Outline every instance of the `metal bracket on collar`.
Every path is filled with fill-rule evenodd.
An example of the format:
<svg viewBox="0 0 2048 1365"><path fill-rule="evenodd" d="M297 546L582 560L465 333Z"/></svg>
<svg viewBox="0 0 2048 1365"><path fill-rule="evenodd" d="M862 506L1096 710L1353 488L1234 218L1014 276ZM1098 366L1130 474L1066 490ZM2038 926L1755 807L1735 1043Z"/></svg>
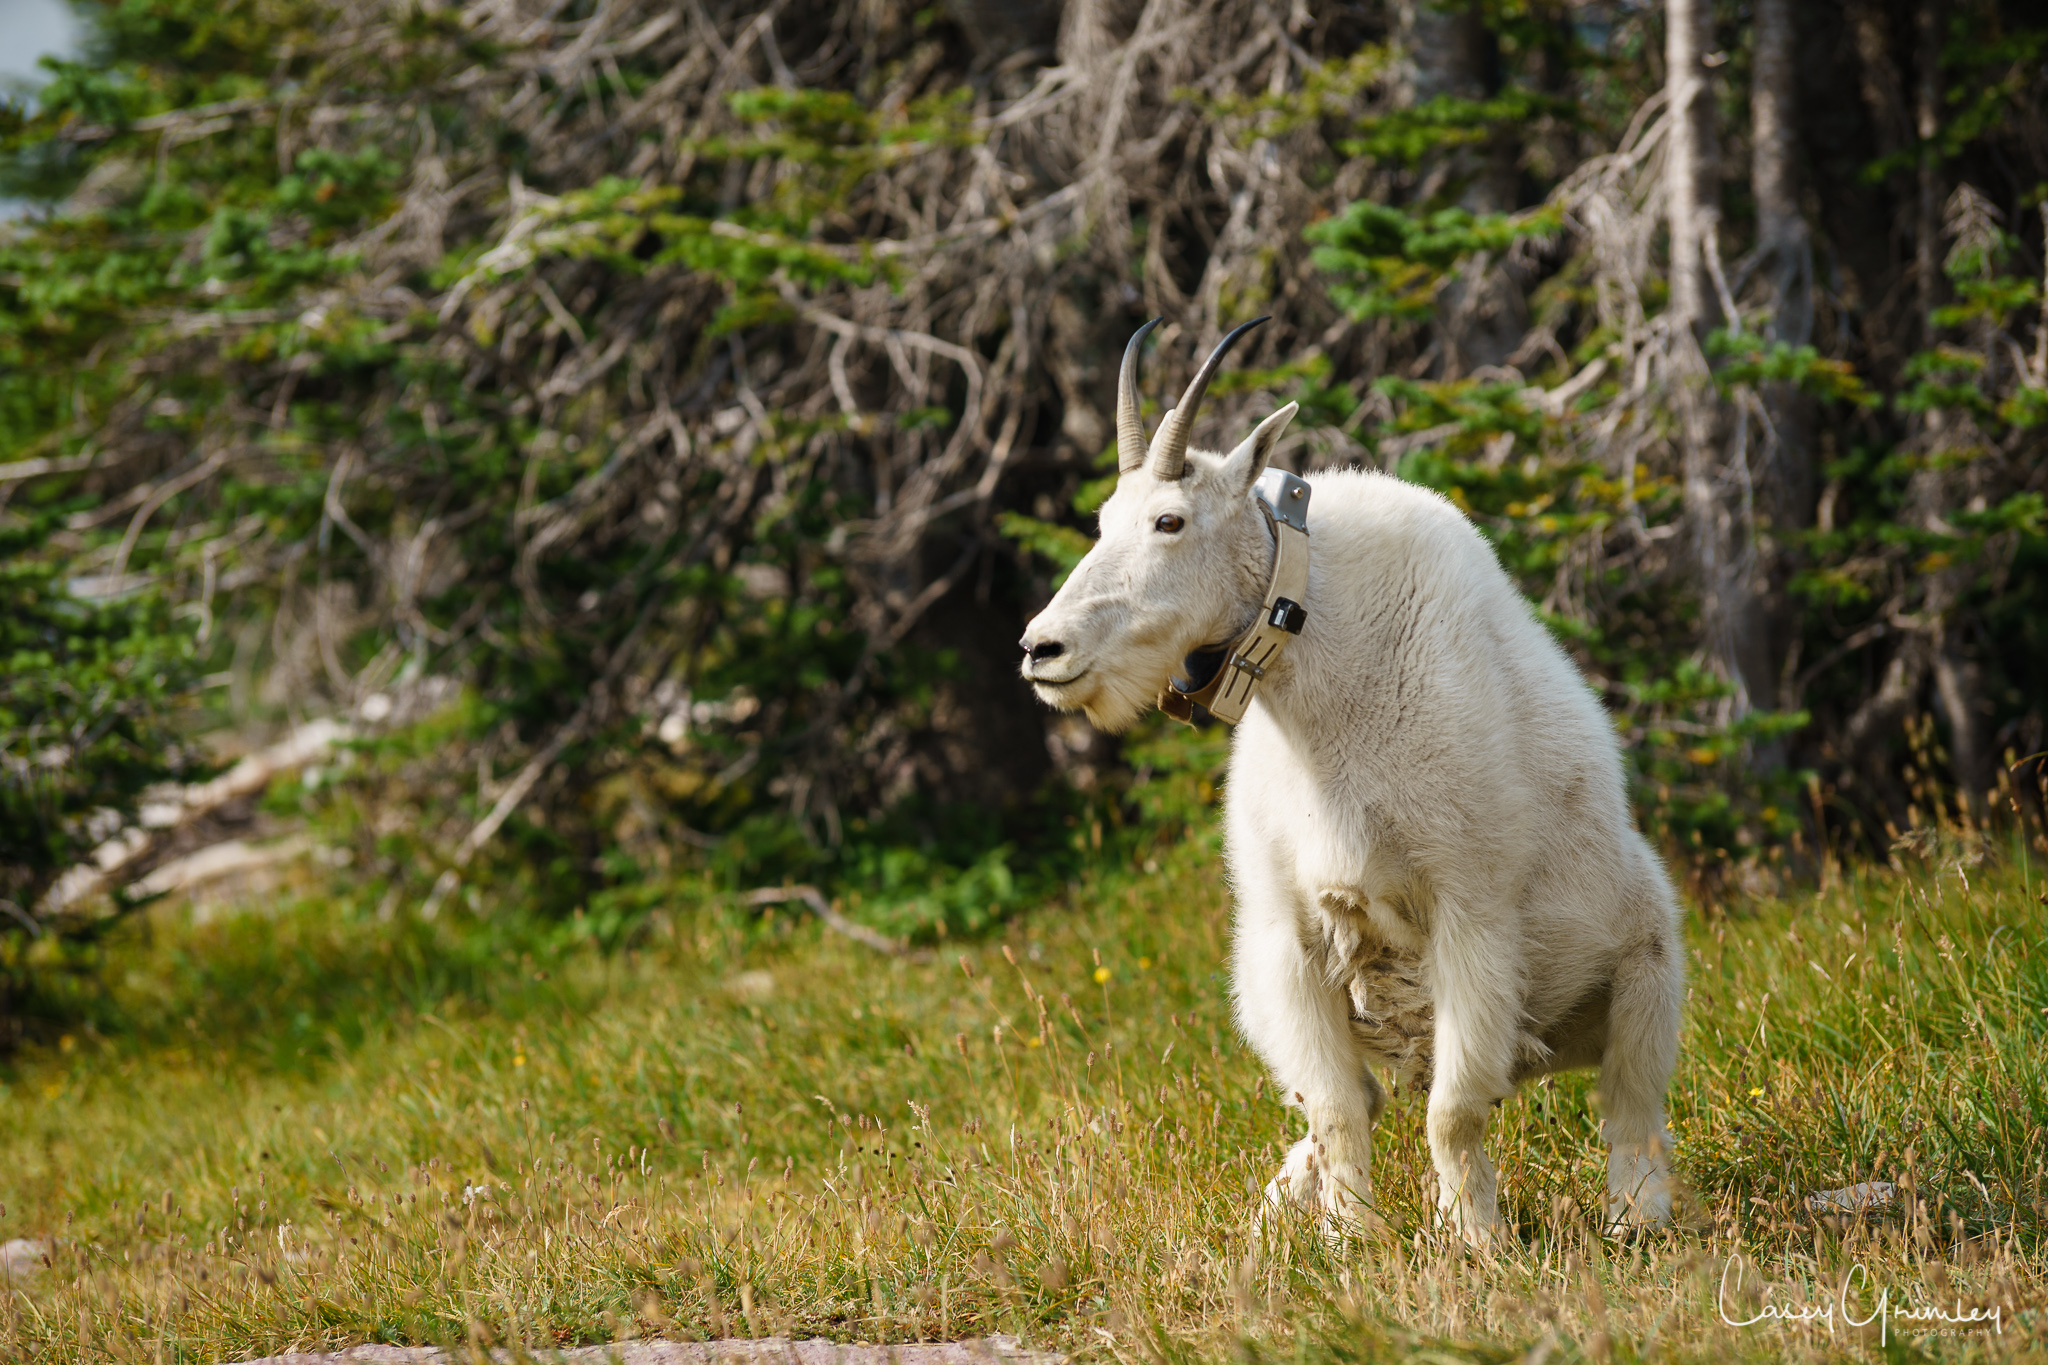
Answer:
<svg viewBox="0 0 2048 1365"><path fill-rule="evenodd" d="M1259 685L1308 620L1305 605L1309 556L1309 537L1306 519L1311 490L1306 481L1284 471L1268 468L1251 491L1272 528L1276 544L1273 573L1260 613L1248 630L1221 650L1225 662L1190 690L1184 690L1177 679L1169 678L1158 699L1161 710L1185 723L1192 723L1197 703L1228 725L1241 721Z"/></svg>
<svg viewBox="0 0 2048 1365"><path fill-rule="evenodd" d="M1295 475L1279 469L1267 468L1253 485L1253 494L1266 504L1277 522L1307 534L1307 513L1312 490L1307 482Z"/></svg>

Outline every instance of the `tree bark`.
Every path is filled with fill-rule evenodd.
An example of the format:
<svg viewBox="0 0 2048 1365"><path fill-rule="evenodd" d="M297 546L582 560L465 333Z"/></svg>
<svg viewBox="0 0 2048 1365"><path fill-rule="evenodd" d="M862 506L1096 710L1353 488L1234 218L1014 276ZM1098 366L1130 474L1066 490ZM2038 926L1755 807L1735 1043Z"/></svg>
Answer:
<svg viewBox="0 0 2048 1365"><path fill-rule="evenodd" d="M1982 670L1964 650L1954 627L1945 623L1937 647L1934 667L1936 703L1950 730L1951 765L1953 777L1970 813L1980 819L1987 815L1996 799L1996 772L1980 709L1983 690Z"/></svg>
<svg viewBox="0 0 2048 1365"><path fill-rule="evenodd" d="M1794 32L1790 0L1758 0L1755 16L1752 92L1752 189L1757 208L1756 264L1769 314L1763 323L1766 339L1797 347L1809 342L1812 326L1812 251L1807 225L1799 207L1796 168L1797 129ZM1792 569L1785 534L1812 524L1817 485L1811 451L1812 404L1793 384L1771 383L1760 394L1771 429L1758 479L1760 504L1771 545L1766 561L1769 632L1767 668L1786 656L1798 629L1797 611L1783 596ZM1798 701L1788 680L1780 678L1772 691L1778 709L1796 709Z"/></svg>
<svg viewBox="0 0 2048 1365"><path fill-rule="evenodd" d="M1480 102L1499 92L1500 46L1478 3L1441 7L1433 0L1399 0L1396 17L1401 63L1397 71L1396 99L1409 108L1442 97ZM1442 377L1455 378L1474 369L1503 364L1520 343L1527 329L1526 299L1493 261L1481 256L1445 286L1438 297L1437 334L1443 345ZM1516 154L1512 138L1496 135L1475 146L1455 147L1434 157L1423 169L1419 197L1428 200L1446 192L1458 205L1474 212L1506 212L1516 207Z"/></svg>
<svg viewBox="0 0 2048 1365"><path fill-rule="evenodd" d="M1756 0L1752 94L1752 186L1757 206L1759 238L1768 244L1804 235L1804 224L1798 210L1793 162L1796 120L1793 60L1794 39L1790 0Z"/></svg>
<svg viewBox="0 0 2048 1365"><path fill-rule="evenodd" d="M1705 57L1711 44L1710 7L1706 0L1668 0L1666 33L1667 87L1672 125L1667 156L1667 193L1669 198L1671 315L1674 326L1682 324L1701 340L1720 320L1720 308L1708 273L1707 244L1719 220L1718 147Z"/></svg>
<svg viewBox="0 0 2048 1365"><path fill-rule="evenodd" d="M1982 674L1953 620L1970 588L1972 573L1962 566L1936 572L1928 584L1921 614L1932 622L1934 703L1949 728L1952 777L1973 815L1985 814L1993 776L1990 748L1981 723ZM1936 141L1941 129L1940 15L1933 0L1919 0L1915 7L1914 117L1917 142L1918 188L1915 270L1923 349L1935 346L1940 336L1932 314L1945 297L1941 247L1945 193ZM1949 514L1968 498L1966 471L1946 468L1936 461L1914 478L1920 523L1931 531L1949 532ZM1923 442L1930 456L1953 444L1969 446L1979 439L1966 418L1961 431L1952 430L1953 416L1938 409L1924 415Z"/></svg>
<svg viewBox="0 0 2048 1365"><path fill-rule="evenodd" d="M1724 320L1718 262L1719 190L1714 102L1705 61L1712 41L1708 0L1669 0L1667 11L1667 84L1671 121L1666 160L1670 258L1669 344L1675 382L1671 387L1682 450L1683 492L1700 600L1704 642L1710 658L1732 689L1728 719L1738 718L1772 695L1768 654L1754 581L1757 573L1751 482L1745 438L1723 459L1723 446L1742 428L1730 422L1727 407L1714 390L1701 343ZM1759 757L1766 767L1782 760L1775 751Z"/></svg>
<svg viewBox="0 0 2048 1365"><path fill-rule="evenodd" d="M1409 107L1443 96L1478 100L1484 95L1492 38L1476 6L1442 7L1427 0L1399 0L1396 21L1402 60L1397 79L1397 98Z"/></svg>
<svg viewBox="0 0 2048 1365"><path fill-rule="evenodd" d="M1037 49L1044 58L1051 59L1061 23L1061 5L1055 0L946 0L946 9L959 24L977 53L979 65L995 65Z"/></svg>
<svg viewBox="0 0 2048 1365"><path fill-rule="evenodd" d="M1922 0L1915 6L1915 130L1918 141L1918 205L1915 266L1923 347L1933 346L1936 332L1931 314L1940 300L1941 275L1939 246L1942 226L1940 171L1934 141L1939 131L1940 102L1939 73L1940 22L1932 0Z"/></svg>

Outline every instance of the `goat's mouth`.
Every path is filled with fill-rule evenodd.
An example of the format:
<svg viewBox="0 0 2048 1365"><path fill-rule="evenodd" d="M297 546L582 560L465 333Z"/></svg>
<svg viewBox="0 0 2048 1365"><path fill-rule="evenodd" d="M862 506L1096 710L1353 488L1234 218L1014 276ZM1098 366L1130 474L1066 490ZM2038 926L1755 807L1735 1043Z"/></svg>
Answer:
<svg viewBox="0 0 2048 1365"><path fill-rule="evenodd" d="M1037 672L1032 671L1032 666L1027 663L1023 677L1043 694L1071 687L1087 677L1092 671L1092 667L1084 666L1077 672L1065 677L1049 677Z"/></svg>
<svg viewBox="0 0 2048 1365"><path fill-rule="evenodd" d="M1062 711L1082 710L1097 689L1093 663L1068 656L1025 661L1021 672L1041 703Z"/></svg>

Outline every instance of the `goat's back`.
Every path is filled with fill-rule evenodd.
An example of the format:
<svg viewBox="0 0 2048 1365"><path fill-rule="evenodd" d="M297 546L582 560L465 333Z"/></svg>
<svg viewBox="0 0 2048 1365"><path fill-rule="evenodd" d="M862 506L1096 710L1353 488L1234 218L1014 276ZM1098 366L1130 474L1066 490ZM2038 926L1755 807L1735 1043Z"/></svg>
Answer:
<svg viewBox="0 0 2048 1365"><path fill-rule="evenodd" d="M1310 628L1290 651L1288 695L1273 697L1275 717L1322 776L1359 789L1431 841L1467 850L1476 831L1496 845L1553 838L1569 829L1600 843L1635 842L1615 729L1579 670L1539 620L1468 517L1437 493L1378 473L1346 471L1317 475L1311 513Z"/></svg>

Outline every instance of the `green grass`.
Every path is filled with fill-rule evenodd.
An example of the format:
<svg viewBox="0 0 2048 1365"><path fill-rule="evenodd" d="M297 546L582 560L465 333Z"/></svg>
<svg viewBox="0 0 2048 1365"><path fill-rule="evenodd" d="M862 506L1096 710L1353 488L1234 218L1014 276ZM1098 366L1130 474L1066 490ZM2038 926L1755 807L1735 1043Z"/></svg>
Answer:
<svg viewBox="0 0 2048 1365"><path fill-rule="evenodd" d="M503 912L493 920L338 917L325 897L197 927L165 915L115 945L99 1024L11 1059L0 1079L0 1236L52 1239L54 1265L0 1298L0 1361L209 1361L361 1341L554 1345L638 1335L811 1335L898 1342L1006 1331L1095 1360L1608 1359L1780 1359L1876 1353L1875 1329L1719 1322L1716 1293L1731 1253L1748 1257L1747 1279L1727 1305L1815 1302L1858 1261L1901 1304L1997 1307L2005 1330L1942 1335L1893 1319L1892 1358L2043 1358L2047 1303L2048 917L2025 867L1942 858L1693 923L1693 991L1671 1108L1689 1193L1677 1228L1627 1243L1598 1236L1602 1169L1591 1075L1553 1078L1504 1103L1490 1136L1514 1237L1499 1255L1473 1257L1436 1235L1419 1096L1397 1096L1376 1141L1377 1239L1334 1248L1293 1225L1262 1241L1249 1231L1256 1193L1297 1131L1228 1023L1225 898L1209 855L1192 844L1156 876L1107 874L987 938L918 962L883 959L798 920L679 909L616 952ZM1910 1185L1913 1210L1841 1228L1815 1223L1803 1196L1875 1177Z"/></svg>

